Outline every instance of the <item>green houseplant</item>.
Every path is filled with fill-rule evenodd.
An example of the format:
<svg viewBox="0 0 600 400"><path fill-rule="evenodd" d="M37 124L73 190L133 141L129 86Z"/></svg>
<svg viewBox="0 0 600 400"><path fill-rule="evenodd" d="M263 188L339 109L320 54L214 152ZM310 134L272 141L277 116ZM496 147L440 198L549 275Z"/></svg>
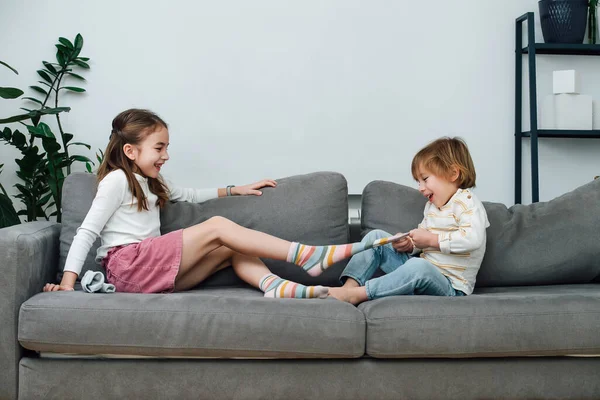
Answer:
<svg viewBox="0 0 600 400"><path fill-rule="evenodd" d="M36 72L43 79L39 82L41 86L30 86L37 97L22 97L37 108L20 108L25 112L6 118L0 119L0 124L21 123L26 129L25 133L5 127L0 133L0 140L18 149L23 157L15 160L19 168L17 175L22 182L15 185L19 193L15 197L19 199L26 208L17 214L26 216L27 221L56 216L57 222L61 222L62 187L64 179L71 171L71 166L76 162L86 163L86 169L91 172L92 162L87 156L71 154L71 146L91 147L85 143L72 141L74 135L64 131L60 117L60 113L70 111L70 107L59 107L59 96L66 91L76 93L86 92L82 87L64 85L67 79L86 81L82 76L73 71L77 69L89 69L88 58L79 56L83 46L83 38L79 33L73 42L63 37L58 39L55 64L43 60L43 68ZM54 115L59 133L55 134L49 124L41 121L44 117ZM37 146L41 141L41 149Z"/></svg>
<svg viewBox="0 0 600 400"><path fill-rule="evenodd" d="M15 225L20 223L20 220L12 202L8 194L0 182L0 228L3 227ZM7 87L0 87L0 97L4 99L15 99L20 97L23 93L23 91L17 88ZM4 66L12 71L16 74L18 74L17 70L13 68L5 62L0 61L0 65ZM4 164L0 164L0 174L1 174Z"/></svg>

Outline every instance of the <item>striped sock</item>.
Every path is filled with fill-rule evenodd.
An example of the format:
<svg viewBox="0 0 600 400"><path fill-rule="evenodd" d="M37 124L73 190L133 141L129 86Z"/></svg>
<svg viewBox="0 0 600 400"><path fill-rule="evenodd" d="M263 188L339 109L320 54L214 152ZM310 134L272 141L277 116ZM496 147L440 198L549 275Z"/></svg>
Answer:
<svg viewBox="0 0 600 400"><path fill-rule="evenodd" d="M322 246L310 246L295 242L291 244L286 261L290 262L302 267L310 276L318 276L326 269L333 264L368 249L384 245L398 239L394 236L387 238L382 238L365 243L359 242L349 244Z"/></svg>
<svg viewBox="0 0 600 400"><path fill-rule="evenodd" d="M274 274L270 273L261 278L259 284L260 289L264 292L264 297L281 298L324 298L328 297L329 288L321 286L307 286L291 281L283 279Z"/></svg>

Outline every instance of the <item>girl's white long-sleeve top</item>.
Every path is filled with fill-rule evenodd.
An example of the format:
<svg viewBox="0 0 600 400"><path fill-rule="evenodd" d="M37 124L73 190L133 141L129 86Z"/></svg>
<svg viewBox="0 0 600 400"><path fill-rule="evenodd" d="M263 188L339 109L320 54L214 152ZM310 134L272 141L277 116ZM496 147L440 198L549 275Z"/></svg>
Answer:
<svg viewBox="0 0 600 400"><path fill-rule="evenodd" d="M138 243L148 238L160 236L160 210L156 204L157 196L150 192L147 179L139 174L135 175L147 199L148 210L137 211L137 199L133 197L124 170L118 169L109 173L99 182L97 193L89 210L82 224L78 229L68 253L64 269L79 275L88 253L97 237L101 237L101 245L98 249L95 260L100 263L112 247L134 243ZM218 189L190 189L174 187L167 182L170 201L184 201L198 203L218 197Z"/></svg>

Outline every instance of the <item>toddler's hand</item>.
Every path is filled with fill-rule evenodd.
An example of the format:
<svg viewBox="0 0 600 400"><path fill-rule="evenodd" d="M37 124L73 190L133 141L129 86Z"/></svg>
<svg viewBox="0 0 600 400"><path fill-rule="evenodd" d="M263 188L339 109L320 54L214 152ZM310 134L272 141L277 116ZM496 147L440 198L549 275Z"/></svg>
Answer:
<svg viewBox="0 0 600 400"><path fill-rule="evenodd" d="M392 247L398 252L412 252L414 248L414 246L412 242L409 237L405 237L395 242L392 242Z"/></svg>
<svg viewBox="0 0 600 400"><path fill-rule="evenodd" d="M430 247L438 248L438 235L430 232L423 228L419 228L410 231L410 235L416 247L422 249Z"/></svg>
<svg viewBox="0 0 600 400"><path fill-rule="evenodd" d="M276 181L269 179L264 179L260 181L255 183L242 186L238 186L231 188L232 195L252 195L261 196L262 192L256 189L258 189L269 186L272 187L276 187L277 185Z"/></svg>

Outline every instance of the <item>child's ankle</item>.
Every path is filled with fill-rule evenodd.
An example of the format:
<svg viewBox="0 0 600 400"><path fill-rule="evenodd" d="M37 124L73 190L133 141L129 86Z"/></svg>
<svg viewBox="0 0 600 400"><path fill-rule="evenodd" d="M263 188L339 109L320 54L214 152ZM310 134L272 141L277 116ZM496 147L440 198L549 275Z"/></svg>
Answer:
<svg viewBox="0 0 600 400"><path fill-rule="evenodd" d="M345 288L352 288L359 287L360 285L357 281L351 278L347 278L346 282L344 283L342 287Z"/></svg>

